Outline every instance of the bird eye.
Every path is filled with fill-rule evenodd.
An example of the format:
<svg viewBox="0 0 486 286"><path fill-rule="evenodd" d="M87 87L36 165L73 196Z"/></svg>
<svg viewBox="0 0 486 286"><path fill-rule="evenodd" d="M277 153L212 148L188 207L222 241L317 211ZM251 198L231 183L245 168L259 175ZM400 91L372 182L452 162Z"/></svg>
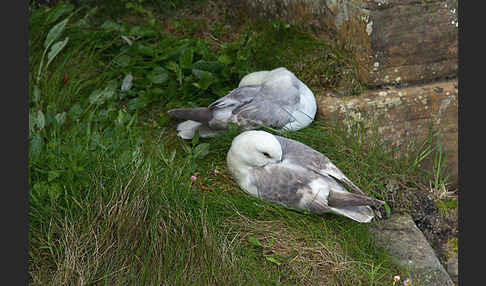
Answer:
<svg viewBox="0 0 486 286"><path fill-rule="evenodd" d="M263 155L268 158L272 158L271 157L267 152L263 152Z"/></svg>

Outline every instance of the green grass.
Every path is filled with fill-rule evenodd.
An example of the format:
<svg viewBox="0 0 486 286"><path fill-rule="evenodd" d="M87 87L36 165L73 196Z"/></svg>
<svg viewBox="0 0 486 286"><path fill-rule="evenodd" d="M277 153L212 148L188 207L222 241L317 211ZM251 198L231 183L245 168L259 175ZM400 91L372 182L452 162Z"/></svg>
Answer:
<svg viewBox="0 0 486 286"><path fill-rule="evenodd" d="M244 32L237 38L217 45L183 30L168 33L156 22L139 20L135 23L103 17L103 9L77 8L62 3L52 9L32 8L29 15L29 107L30 115L29 138L29 272L32 285L315 285L391 285L392 277L402 271L392 264L386 252L375 245L366 225L335 215L319 215L291 210L250 197L240 190L227 171L225 157L232 139L240 130L233 128L217 139L197 139L187 142L176 137L174 130L166 128L170 120L162 111L171 107L207 104L233 88L244 74L255 70L293 63L277 52L272 59L270 50L251 32ZM303 131L283 135L296 139L324 153L358 185L375 198L391 200L385 187L390 178L413 187L423 175L415 163L421 149L400 160L377 139L366 135L358 126L350 133L337 125L317 121ZM45 58L38 82L37 77L47 36L52 27L69 17L68 23L53 43L69 37L69 41L47 67ZM134 76L131 90L121 91L120 85L127 74ZM307 45L301 33L294 30L287 39ZM254 58L266 51L265 58ZM213 23L213 28L225 25Z"/></svg>

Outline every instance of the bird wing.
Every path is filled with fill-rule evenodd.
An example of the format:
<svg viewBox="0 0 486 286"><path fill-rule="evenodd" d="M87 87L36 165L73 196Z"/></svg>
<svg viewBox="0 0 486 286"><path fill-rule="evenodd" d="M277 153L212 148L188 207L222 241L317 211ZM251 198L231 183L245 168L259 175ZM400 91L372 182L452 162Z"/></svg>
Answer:
<svg viewBox="0 0 486 286"><path fill-rule="evenodd" d="M287 124L296 121L292 114L295 110L300 100L298 88L288 88L285 92L279 89L264 85L254 85L252 86L243 86L235 89L228 95L214 102L208 107L213 113L214 118L219 119L209 123L209 125L221 125L217 112L221 114L221 118L228 118L228 110L231 110L231 121L242 127L255 128L262 125L280 129Z"/></svg>
<svg viewBox="0 0 486 286"><path fill-rule="evenodd" d="M297 121L293 114L298 108L300 103L300 93L298 83L296 78L286 74L278 77L272 77L263 84L259 90L256 90L257 95L249 102L241 105L232 111L236 122L241 126L246 126L255 127L263 125L279 129L292 122Z"/></svg>
<svg viewBox="0 0 486 286"><path fill-rule="evenodd" d="M316 174L306 172L305 169L297 168L292 168L291 166L280 164L272 164L262 168L256 168L252 170L253 183L258 191L258 197L263 200L273 202L290 207L293 207L301 209L306 209L304 205L302 205L302 199L307 202L311 197L311 200L322 201L322 205L325 206L327 202L325 199L326 194L322 193L320 198L316 198L315 189L312 188L310 184L317 176Z"/></svg>
<svg viewBox="0 0 486 286"><path fill-rule="evenodd" d="M294 108L290 106L281 105L275 102L268 100L255 100L255 101L248 103L234 109L232 112L234 116L234 121L240 126L255 128L262 125L279 129L291 122L296 121L292 114L294 110Z"/></svg>
<svg viewBox="0 0 486 286"><path fill-rule="evenodd" d="M261 86L259 85L253 85L249 86L245 86L234 89L227 95L215 101L208 106L208 108L214 111L230 107L236 108L237 107L250 102L257 96L260 94Z"/></svg>
<svg viewBox="0 0 486 286"><path fill-rule="evenodd" d="M289 207L305 210L321 214L330 212L344 216L360 222L368 222L373 218L374 214L372 210L366 203L374 203L373 199L364 196L351 193L346 190L333 178L329 176L320 175L295 165L288 163L282 163L268 165L263 168L257 168L252 171L253 183L258 191L257 195L260 199L272 202Z"/></svg>
<svg viewBox="0 0 486 286"><path fill-rule="evenodd" d="M293 164L300 166L323 176L330 176L340 182L345 184L358 193L364 195L364 192L358 187L348 178L344 174L341 170L330 161L331 160L321 153L304 144L294 140L278 136L276 136L280 143L281 144L284 158Z"/></svg>

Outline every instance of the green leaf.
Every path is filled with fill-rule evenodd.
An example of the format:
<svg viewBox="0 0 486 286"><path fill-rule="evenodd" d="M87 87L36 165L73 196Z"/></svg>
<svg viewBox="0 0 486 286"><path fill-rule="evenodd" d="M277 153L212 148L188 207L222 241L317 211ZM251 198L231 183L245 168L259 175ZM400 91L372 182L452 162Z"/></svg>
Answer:
<svg viewBox="0 0 486 286"><path fill-rule="evenodd" d="M166 70L164 68L160 67L156 67L153 71L148 74L148 76L147 76L150 81L155 84L161 84L167 81L168 79L168 74Z"/></svg>
<svg viewBox="0 0 486 286"><path fill-rule="evenodd" d="M125 111L121 109L120 109L118 113L118 115L115 121L115 125L116 124L119 126L123 126L125 122L129 120L129 114Z"/></svg>
<svg viewBox="0 0 486 286"><path fill-rule="evenodd" d="M78 103L76 103L76 104L72 106L70 110L68 112L69 115L72 119L77 120L79 119L83 111L81 105Z"/></svg>
<svg viewBox="0 0 486 286"><path fill-rule="evenodd" d="M277 265L281 265L281 264L276 258L269 256L265 256L266 260L267 260Z"/></svg>
<svg viewBox="0 0 486 286"><path fill-rule="evenodd" d="M44 43L45 50L46 49L53 43L53 42L57 40L65 28L66 25L69 19L70 18L66 18L66 19L53 26L49 32Z"/></svg>
<svg viewBox="0 0 486 286"><path fill-rule="evenodd" d="M179 59L179 63L181 68L183 68L190 69L192 66L193 56L194 52L192 48L188 47L184 49Z"/></svg>
<svg viewBox="0 0 486 286"><path fill-rule="evenodd" d="M50 182L61 176L61 173L58 171L48 171L48 182Z"/></svg>
<svg viewBox="0 0 486 286"><path fill-rule="evenodd" d="M201 79L204 72L206 71L198 69L193 68L195 69L192 69L192 73L197 79Z"/></svg>
<svg viewBox="0 0 486 286"><path fill-rule="evenodd" d="M127 55L120 55L114 59L114 62L122 67L127 67L130 63L131 61L131 57Z"/></svg>
<svg viewBox="0 0 486 286"><path fill-rule="evenodd" d="M198 145L194 148L194 154L195 158L199 159L203 159L205 156L209 154L209 150L210 144L208 143L202 143Z"/></svg>
<svg viewBox="0 0 486 286"><path fill-rule="evenodd" d="M195 86L203 90L207 90L208 87L214 82L216 78L213 75L213 74L207 71L196 69L192 69L192 72L197 79L199 79L200 80L196 83L194 83Z"/></svg>
<svg viewBox="0 0 486 286"><path fill-rule="evenodd" d="M166 64L166 68L175 72L176 74L177 80L179 84L181 84L183 79L183 74L181 69L178 64L172 61L170 61L170 62Z"/></svg>
<svg viewBox="0 0 486 286"><path fill-rule="evenodd" d="M142 44L137 44L137 50L140 54L149 56L153 57L155 53L153 49L153 48L150 47Z"/></svg>
<svg viewBox="0 0 486 286"><path fill-rule="evenodd" d="M157 32L153 29L149 27L148 27L135 26L130 29L129 34L132 35L142 37L147 37L154 36L156 33Z"/></svg>
<svg viewBox="0 0 486 286"><path fill-rule="evenodd" d="M43 114L42 110L38 110L37 115L37 127L38 125L39 129L43 129L44 128L46 123L44 113Z"/></svg>
<svg viewBox="0 0 486 286"><path fill-rule="evenodd" d="M134 98L128 101L127 106L127 110L131 112L132 111L136 111L134 110L140 109L146 106L147 104L147 102L143 100L139 97L135 98Z"/></svg>
<svg viewBox="0 0 486 286"><path fill-rule="evenodd" d="M457 200L455 199L448 199L444 201L445 206L449 209L456 209L457 207Z"/></svg>
<svg viewBox="0 0 486 286"><path fill-rule="evenodd" d="M33 110L30 110L29 115L29 137L30 139L35 129L36 120L35 115L32 111Z"/></svg>
<svg viewBox="0 0 486 286"><path fill-rule="evenodd" d="M191 147L184 143L182 145L183 149L186 154L191 154L191 149L192 151Z"/></svg>
<svg viewBox="0 0 486 286"><path fill-rule="evenodd" d="M34 85L33 96L33 101L36 105L37 104L40 102L40 97L41 93L40 88L36 85Z"/></svg>
<svg viewBox="0 0 486 286"><path fill-rule="evenodd" d="M208 71L210 72L217 73L221 71L224 67L225 65L219 61L208 61L200 60L196 62L192 66L194 69Z"/></svg>
<svg viewBox="0 0 486 286"><path fill-rule="evenodd" d="M48 194L51 200L55 201L56 200L59 198L62 192L62 188L59 184L55 183L51 184L50 184L48 188Z"/></svg>
<svg viewBox="0 0 486 286"><path fill-rule="evenodd" d="M103 97L102 91L98 90L94 90L90 95L88 99L91 104L97 104L99 105L103 103L104 102Z"/></svg>
<svg viewBox="0 0 486 286"><path fill-rule="evenodd" d="M56 43L53 45L52 46L48 54L48 61L46 65L46 67L47 67L60 51L65 47L69 40L69 37L67 37L62 41L60 41Z"/></svg>
<svg viewBox="0 0 486 286"><path fill-rule="evenodd" d="M199 132L195 132L195 133L191 141L191 145L194 146L196 146L199 142Z"/></svg>
<svg viewBox="0 0 486 286"><path fill-rule="evenodd" d="M152 96L159 97L163 95L164 94L164 90L160 88L156 87L157 88L153 88L149 90L149 91Z"/></svg>
<svg viewBox="0 0 486 286"><path fill-rule="evenodd" d="M106 101L113 97L115 93L114 90L107 88L103 89L105 90L96 90L92 92L88 99L91 104L101 105Z"/></svg>
<svg viewBox="0 0 486 286"><path fill-rule="evenodd" d="M47 22L50 23L57 21L60 17L67 13L69 13L74 9L74 5L70 4L71 3L68 3L60 5L53 10L55 11L50 12L47 18Z"/></svg>
<svg viewBox="0 0 486 286"><path fill-rule="evenodd" d="M256 245L254 246L264 247L264 245L255 237L249 237L248 240L251 244Z"/></svg>
<svg viewBox="0 0 486 286"><path fill-rule="evenodd" d="M34 158L38 156L41 152L43 143L42 138L38 133L34 135L31 142L29 153L30 156Z"/></svg>
<svg viewBox="0 0 486 286"><path fill-rule="evenodd" d="M166 68L175 72L178 70L179 70L179 65L176 63L172 61L171 61L166 64Z"/></svg>
<svg viewBox="0 0 486 286"><path fill-rule="evenodd" d="M231 65L229 64L233 63L233 61L231 57L226 54L223 54L218 57L218 61L226 65Z"/></svg>
<svg viewBox="0 0 486 286"><path fill-rule="evenodd" d="M102 24L100 28L108 31L111 30L115 30L119 31L121 28L121 26L117 23L116 23L111 20L107 20Z"/></svg>
<svg viewBox="0 0 486 286"><path fill-rule="evenodd" d="M384 206L386 214L386 216L387 218L391 216L391 209L389 205L385 203Z"/></svg>
<svg viewBox="0 0 486 286"><path fill-rule="evenodd" d="M55 118L58 124L61 125L65 122L66 118L66 112L64 112L56 114Z"/></svg>

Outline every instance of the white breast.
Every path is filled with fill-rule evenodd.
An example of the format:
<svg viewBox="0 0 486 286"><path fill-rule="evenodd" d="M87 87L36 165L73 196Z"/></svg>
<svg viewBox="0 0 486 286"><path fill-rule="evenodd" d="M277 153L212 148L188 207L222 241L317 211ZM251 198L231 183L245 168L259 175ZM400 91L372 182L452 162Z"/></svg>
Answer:
<svg viewBox="0 0 486 286"><path fill-rule="evenodd" d="M232 154L232 150L230 150L227 155L227 165L229 170L237 182L240 187L247 193L251 195L259 198L259 194L256 186L252 183L250 175L250 167L243 166L238 160L235 160Z"/></svg>
<svg viewBox="0 0 486 286"><path fill-rule="evenodd" d="M295 119L295 121L291 122L284 126L284 129L291 130L295 131L303 128L309 125L314 119L317 111L317 107L314 95L310 89L304 84L300 83L299 89L301 96L299 106L296 110L292 112L292 115Z"/></svg>

